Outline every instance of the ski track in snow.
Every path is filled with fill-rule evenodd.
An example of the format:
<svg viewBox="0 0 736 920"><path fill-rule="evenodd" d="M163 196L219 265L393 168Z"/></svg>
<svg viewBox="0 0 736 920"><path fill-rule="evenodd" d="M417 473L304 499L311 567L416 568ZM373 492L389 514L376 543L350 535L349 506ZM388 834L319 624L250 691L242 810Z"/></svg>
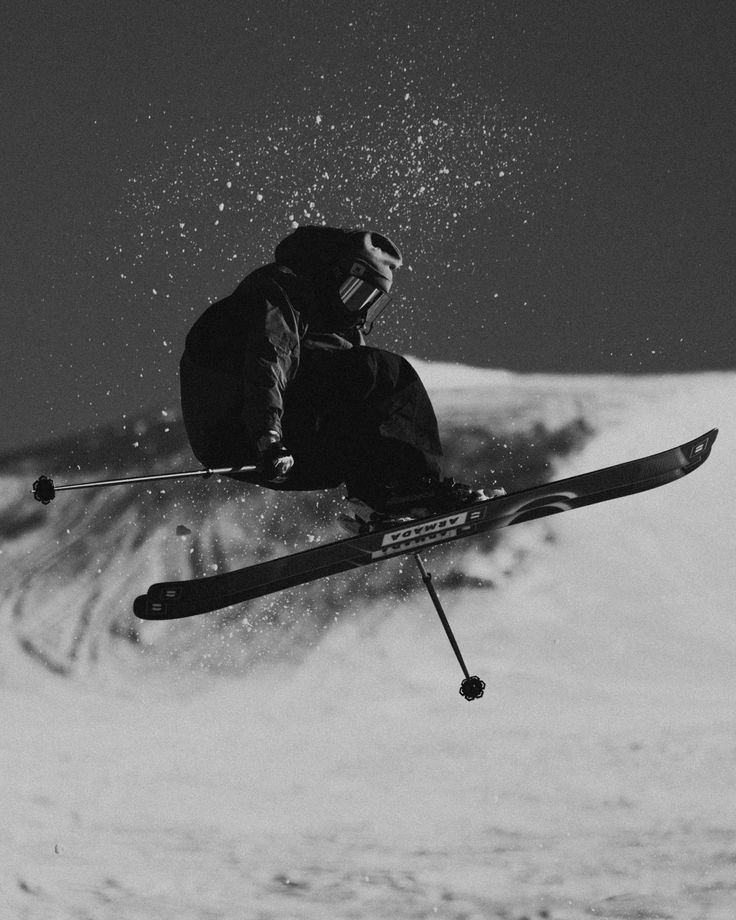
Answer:
<svg viewBox="0 0 736 920"><path fill-rule="evenodd" d="M484 699L468 704L457 693L461 675L428 600L423 595L342 620L300 665L267 664L240 679L186 674L164 666L156 675L123 658L87 676L63 681L7 647L2 654L0 916L24 920L260 918L496 918L732 920L736 897L734 675L733 573L735 541L728 511L733 475L731 419L736 375L727 373L654 378L526 377L454 367L419 365L442 414L502 413L523 404L553 424L582 408L599 433L557 473L572 474L658 451L720 424L721 431L708 464L685 479L658 490L512 529L495 555L483 557L472 544L457 546L469 568L498 580L498 588L442 592L468 666L488 682ZM505 559L517 559L512 576L498 579Z"/></svg>

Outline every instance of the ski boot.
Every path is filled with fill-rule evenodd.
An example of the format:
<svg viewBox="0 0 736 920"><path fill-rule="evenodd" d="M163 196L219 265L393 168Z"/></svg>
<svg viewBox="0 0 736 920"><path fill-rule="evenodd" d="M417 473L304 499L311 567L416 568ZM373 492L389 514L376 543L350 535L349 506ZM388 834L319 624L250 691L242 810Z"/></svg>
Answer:
<svg viewBox="0 0 736 920"><path fill-rule="evenodd" d="M339 523L344 530L351 535L359 535L371 533L383 529L388 529L409 523L414 519L410 515L404 514L395 514L376 510L359 498L346 497L349 513L339 516Z"/></svg>
<svg viewBox="0 0 736 920"><path fill-rule="evenodd" d="M456 482L452 478L426 482L424 489L417 490L414 494L396 495L389 498L386 503L387 513L406 513L412 518L421 518L434 516L446 512L450 513L468 505L490 500L506 494L505 490L501 488L482 489Z"/></svg>
<svg viewBox="0 0 736 920"><path fill-rule="evenodd" d="M351 515L340 516L341 525L351 534L361 534L397 527L419 519L456 511L467 505L490 500L507 494L504 488L478 489L456 482L452 479L421 482L416 489L390 493L383 503L383 510L377 510L358 498L347 498Z"/></svg>

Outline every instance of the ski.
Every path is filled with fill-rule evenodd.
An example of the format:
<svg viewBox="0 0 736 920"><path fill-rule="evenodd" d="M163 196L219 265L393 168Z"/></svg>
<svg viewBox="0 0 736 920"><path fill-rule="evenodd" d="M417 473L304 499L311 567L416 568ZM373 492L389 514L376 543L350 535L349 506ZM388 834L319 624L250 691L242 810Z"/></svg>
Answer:
<svg viewBox="0 0 736 920"><path fill-rule="evenodd" d="M206 613L325 577L448 542L662 486L692 472L708 458L718 430L713 429L698 438L657 454L520 491L395 527L355 536L221 574L188 580L152 584L146 595L136 598L133 609L137 617L148 620L176 619Z"/></svg>

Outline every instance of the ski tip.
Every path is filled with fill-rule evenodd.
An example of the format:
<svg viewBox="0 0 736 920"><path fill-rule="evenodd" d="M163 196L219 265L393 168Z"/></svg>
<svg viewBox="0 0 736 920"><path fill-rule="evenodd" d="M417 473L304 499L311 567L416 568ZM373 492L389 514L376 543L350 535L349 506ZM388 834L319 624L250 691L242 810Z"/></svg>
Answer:
<svg viewBox="0 0 736 920"><path fill-rule="evenodd" d="M172 618L166 608L162 603L152 601L148 595L142 595L135 598L133 606L133 610L136 617L145 620L159 620Z"/></svg>
<svg viewBox="0 0 736 920"><path fill-rule="evenodd" d="M136 596L133 606L133 611L136 617L143 619L147 619L150 618L146 615L147 607L147 595L142 595L137 597Z"/></svg>
<svg viewBox="0 0 736 920"><path fill-rule="evenodd" d="M196 615L201 613L208 612L208 608L189 604L174 604L152 598L149 590L149 594L136 597L133 606L133 611L136 617L143 620L157 621L179 619Z"/></svg>
<svg viewBox="0 0 736 920"><path fill-rule="evenodd" d="M684 444L685 453L688 460L697 466L704 461L709 455L718 434L718 428L714 428L685 445Z"/></svg>

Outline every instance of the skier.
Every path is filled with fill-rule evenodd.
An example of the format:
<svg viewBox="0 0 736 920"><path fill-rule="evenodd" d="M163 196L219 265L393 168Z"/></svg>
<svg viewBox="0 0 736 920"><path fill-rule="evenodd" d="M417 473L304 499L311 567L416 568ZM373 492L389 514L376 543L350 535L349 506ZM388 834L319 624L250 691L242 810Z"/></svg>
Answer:
<svg viewBox="0 0 736 920"><path fill-rule="evenodd" d="M351 509L360 526L422 514L437 513L486 498L484 492L442 478L442 449L434 410L421 380L404 357L365 344L365 337L388 302L394 273L402 264L402 253L387 237L375 231L308 226L296 229L275 248L275 261L250 273L231 295L207 308L189 331L179 370L184 423L195 456L207 467L258 465L259 473L233 475L274 489L297 490L329 489L345 484Z"/></svg>

